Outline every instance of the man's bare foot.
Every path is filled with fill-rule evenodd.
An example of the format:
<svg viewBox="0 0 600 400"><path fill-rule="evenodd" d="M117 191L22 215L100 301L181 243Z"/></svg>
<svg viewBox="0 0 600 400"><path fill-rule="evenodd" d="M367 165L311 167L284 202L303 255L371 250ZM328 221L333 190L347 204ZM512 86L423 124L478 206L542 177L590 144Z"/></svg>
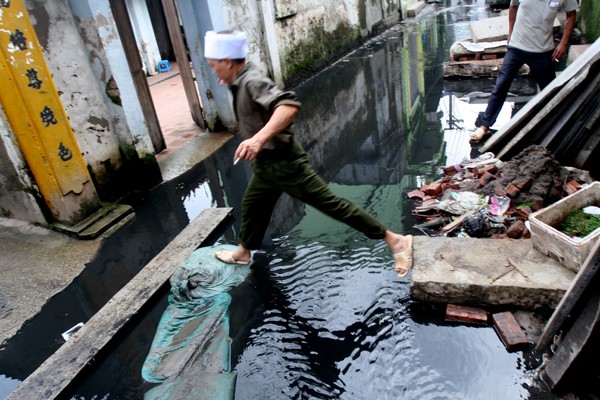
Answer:
<svg viewBox="0 0 600 400"><path fill-rule="evenodd" d="M385 235L384 240L391 252L394 254L404 251L408 248L408 241L407 236L395 233L391 231L387 230Z"/></svg>

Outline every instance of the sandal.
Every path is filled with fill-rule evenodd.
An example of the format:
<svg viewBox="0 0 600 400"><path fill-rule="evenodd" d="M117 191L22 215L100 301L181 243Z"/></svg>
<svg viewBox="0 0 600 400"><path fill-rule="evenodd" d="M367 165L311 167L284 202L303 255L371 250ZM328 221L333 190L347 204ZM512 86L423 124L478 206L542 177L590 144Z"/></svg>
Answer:
<svg viewBox="0 0 600 400"><path fill-rule="evenodd" d="M233 251L225 250L219 250L215 252L215 254L216 258L223 262L227 264L246 265L250 264L250 260L247 261L237 260L232 257Z"/></svg>
<svg viewBox="0 0 600 400"><path fill-rule="evenodd" d="M482 140L482 139L490 134L489 130L487 131L481 127L480 126L477 130L470 135L470 140L474 142L478 142Z"/></svg>
<svg viewBox="0 0 600 400"><path fill-rule="evenodd" d="M412 267L412 255L413 251L412 247L413 243L413 235L407 235L406 237L408 241L408 247L404 251L394 254L395 264L395 270L399 278L404 278L408 273Z"/></svg>

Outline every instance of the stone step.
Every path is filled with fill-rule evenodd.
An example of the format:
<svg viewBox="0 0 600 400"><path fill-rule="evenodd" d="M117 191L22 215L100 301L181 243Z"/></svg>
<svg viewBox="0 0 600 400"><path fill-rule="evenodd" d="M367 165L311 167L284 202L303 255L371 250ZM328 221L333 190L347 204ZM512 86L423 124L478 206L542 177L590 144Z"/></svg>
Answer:
<svg viewBox="0 0 600 400"><path fill-rule="evenodd" d="M74 226L69 226L59 223L51 224L53 229L81 239L95 239L112 228L123 225L123 222L128 221L134 217L133 210L130 206L121 204L105 203L102 208Z"/></svg>
<svg viewBox="0 0 600 400"><path fill-rule="evenodd" d="M486 306L513 306L528 310L539 308L555 308L575 277L575 273L564 266L556 260L545 255L534 248L530 239L486 239L447 237L431 237L419 236L414 238L413 249L413 269L410 287L412 297L416 300L428 302ZM511 261L518 267L513 268Z"/></svg>
<svg viewBox="0 0 600 400"><path fill-rule="evenodd" d="M412 17L416 17L420 11L422 11L426 4L424 1L417 1L407 6L407 17L412 18Z"/></svg>

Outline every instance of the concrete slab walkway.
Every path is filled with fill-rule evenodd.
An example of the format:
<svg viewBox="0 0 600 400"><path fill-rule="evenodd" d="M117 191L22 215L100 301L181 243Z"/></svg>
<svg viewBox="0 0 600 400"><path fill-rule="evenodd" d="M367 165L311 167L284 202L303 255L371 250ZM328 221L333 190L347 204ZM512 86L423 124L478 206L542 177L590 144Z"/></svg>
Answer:
<svg viewBox="0 0 600 400"><path fill-rule="evenodd" d="M421 236L414 239L414 269L411 282L411 294L416 301L495 306L505 305L530 310L538 308L552 308L556 307L574 279L575 273L565 267L556 260L545 255L535 249L529 239L493 239L426 237Z"/></svg>

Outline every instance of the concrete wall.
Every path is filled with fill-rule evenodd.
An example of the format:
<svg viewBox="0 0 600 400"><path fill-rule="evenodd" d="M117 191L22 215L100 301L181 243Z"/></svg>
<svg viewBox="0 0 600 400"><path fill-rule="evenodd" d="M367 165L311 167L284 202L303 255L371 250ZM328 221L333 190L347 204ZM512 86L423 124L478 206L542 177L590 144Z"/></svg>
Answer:
<svg viewBox="0 0 600 400"><path fill-rule="evenodd" d="M132 190L147 189L161 180L153 146L121 41L111 11L109 0L26 0L25 4L62 104L95 187L102 201L115 201ZM48 178L33 176L15 139L20 133L13 131L4 113L0 113L0 130L2 134L0 157L0 216L20 219L42 224L50 222L44 201L36 187L39 180ZM141 179L136 174L142 167L151 167Z"/></svg>
<svg viewBox="0 0 600 400"><path fill-rule="evenodd" d="M158 63L161 59L160 53L153 29L152 23L147 5L145 0L126 0L127 7L135 37L139 47L140 56L144 66L143 69L147 75L155 75L159 72L157 68Z"/></svg>
<svg viewBox="0 0 600 400"><path fill-rule="evenodd" d="M29 0L27 4L29 12L53 78L81 151L88 167L99 182L100 187L111 179L106 173L106 166L109 165L116 169L120 168L121 162L117 138L113 134L110 115L105 104L106 95L101 92L98 81L93 71L85 44L78 28L78 23L73 16L67 0ZM96 57L93 61L98 61Z"/></svg>
<svg viewBox="0 0 600 400"><path fill-rule="evenodd" d="M237 123L233 114L227 89L219 85L203 57L203 40L206 31L232 29L244 31L248 36L250 50L247 59L268 73L278 85L291 87L314 74L355 47L370 35L382 31L400 20L399 2L395 0L263 0L177 0L192 63L196 72L198 86L209 130L224 129L235 132Z"/></svg>
<svg viewBox="0 0 600 400"><path fill-rule="evenodd" d="M313 74L324 67L330 62L351 49L362 39L382 31L386 28L400 21L400 0L262 0L258 1L236 0L223 0L224 18L229 27L246 31L252 44L250 61L262 60L265 68L269 70L277 81L292 84Z"/></svg>

